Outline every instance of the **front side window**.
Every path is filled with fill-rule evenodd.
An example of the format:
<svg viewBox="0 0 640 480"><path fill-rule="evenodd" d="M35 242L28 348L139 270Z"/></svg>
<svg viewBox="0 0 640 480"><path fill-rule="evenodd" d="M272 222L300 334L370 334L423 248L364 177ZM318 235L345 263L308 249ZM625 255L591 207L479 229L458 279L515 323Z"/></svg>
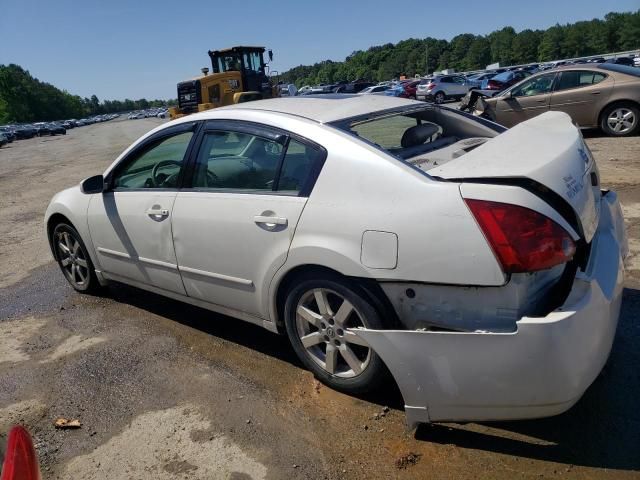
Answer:
<svg viewBox="0 0 640 480"><path fill-rule="evenodd" d="M184 132L160 139L152 143L142 150L126 160L121 167L117 168L113 177L112 184L114 189L139 189L174 188L178 187L179 174L185 160L185 155L193 134L192 132Z"/></svg>
<svg viewBox="0 0 640 480"><path fill-rule="evenodd" d="M235 54L228 54L217 57L217 68L215 73L231 71L241 71L241 60L239 55Z"/></svg>
<svg viewBox="0 0 640 480"><path fill-rule="evenodd" d="M512 90L512 95L515 97L522 97L538 95L550 93L552 88L555 75L555 74L542 75L528 80L524 82L519 86Z"/></svg>

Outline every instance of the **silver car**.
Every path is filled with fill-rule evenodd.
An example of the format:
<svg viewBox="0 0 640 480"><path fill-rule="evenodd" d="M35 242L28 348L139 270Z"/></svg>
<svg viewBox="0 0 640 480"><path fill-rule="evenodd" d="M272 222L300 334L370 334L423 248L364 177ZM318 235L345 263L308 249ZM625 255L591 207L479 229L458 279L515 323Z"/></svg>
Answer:
<svg viewBox="0 0 640 480"><path fill-rule="evenodd" d="M417 100L428 101L434 101L439 104L448 99L461 99L472 88L476 87L475 83L471 82L461 75L442 75L426 79L417 87L416 94Z"/></svg>

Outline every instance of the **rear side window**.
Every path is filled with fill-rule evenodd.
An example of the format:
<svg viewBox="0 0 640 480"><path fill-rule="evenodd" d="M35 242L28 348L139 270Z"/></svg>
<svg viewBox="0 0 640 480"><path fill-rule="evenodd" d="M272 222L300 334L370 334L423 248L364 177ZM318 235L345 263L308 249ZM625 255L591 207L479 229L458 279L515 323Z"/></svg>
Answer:
<svg viewBox="0 0 640 480"><path fill-rule="evenodd" d="M561 73L556 91L569 89L583 87L599 83L607 77L603 74L590 71L566 71Z"/></svg>
<svg viewBox="0 0 640 480"><path fill-rule="evenodd" d="M260 193L281 192L288 195L308 195L316 178L324 158L324 151L320 148L291 138L285 143L253 134L231 131L216 130L205 133L197 159L192 186L198 188L251 193Z"/></svg>
<svg viewBox="0 0 640 480"><path fill-rule="evenodd" d="M284 158L281 171L275 190L279 192L284 192L294 194L298 194L309 190L316 174L323 155L322 151L319 148L290 139Z"/></svg>
<svg viewBox="0 0 640 480"><path fill-rule="evenodd" d="M209 188L258 191L263 190L272 191L279 162L283 149L282 145L271 140L257 136L244 133L229 131L213 131L206 134L203 140L198 157L194 181L194 187L201 188Z"/></svg>

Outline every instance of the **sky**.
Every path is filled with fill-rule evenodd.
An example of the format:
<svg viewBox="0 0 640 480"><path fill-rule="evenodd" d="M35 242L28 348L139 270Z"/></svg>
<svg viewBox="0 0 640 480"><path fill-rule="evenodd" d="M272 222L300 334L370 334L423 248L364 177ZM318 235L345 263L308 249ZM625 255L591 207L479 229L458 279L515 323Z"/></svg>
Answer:
<svg viewBox="0 0 640 480"><path fill-rule="evenodd" d="M282 72L294 66L310 64L326 59L341 61L353 51L410 38L434 37L448 40L460 33L486 34L509 24L518 31L528 28L546 28L554 24L601 18L610 11L632 11L640 9L640 0L540 0L525 2L514 0L494 0L487 2L472 0L402 2L390 0L327 0L306 2L299 0L260 1L144 0L0 0L0 64L17 63L41 80L83 97L95 94L101 99L175 98L176 83L199 74L202 67L211 67L207 51L238 45L261 45L273 50L274 60L269 68Z"/></svg>

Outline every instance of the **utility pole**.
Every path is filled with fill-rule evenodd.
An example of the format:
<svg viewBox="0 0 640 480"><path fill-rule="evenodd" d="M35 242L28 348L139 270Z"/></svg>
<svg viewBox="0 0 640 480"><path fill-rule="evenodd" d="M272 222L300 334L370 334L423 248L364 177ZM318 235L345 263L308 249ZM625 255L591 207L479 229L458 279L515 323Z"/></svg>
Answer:
<svg viewBox="0 0 640 480"><path fill-rule="evenodd" d="M428 75L429 71L428 64L429 63L428 56L428 44L426 47L426 69L425 76Z"/></svg>

